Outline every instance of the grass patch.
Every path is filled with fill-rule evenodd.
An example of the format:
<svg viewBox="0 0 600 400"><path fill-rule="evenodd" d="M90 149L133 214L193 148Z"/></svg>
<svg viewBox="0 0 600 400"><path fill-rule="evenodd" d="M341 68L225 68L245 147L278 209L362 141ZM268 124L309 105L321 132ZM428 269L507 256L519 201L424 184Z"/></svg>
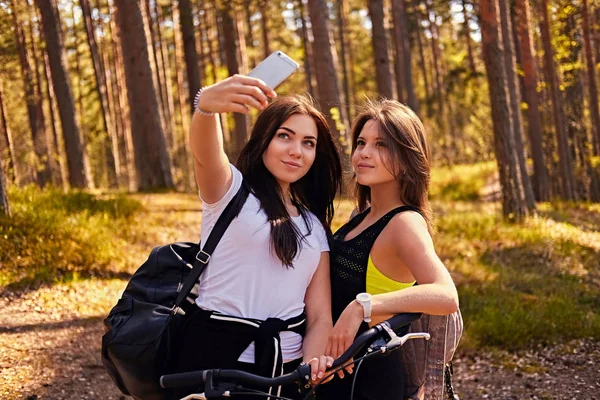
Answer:
<svg viewBox="0 0 600 400"><path fill-rule="evenodd" d="M539 206L545 214L531 218L521 225L506 223L501 218L498 204L457 203L435 202L433 207L437 212L438 233L435 240L438 253L452 273L458 285L465 325L464 348L477 348L484 346L495 346L507 349L528 348L535 344L589 337L600 338L600 233L569 222L569 214L577 214L582 220L593 221L600 217L595 206L575 206L567 203L557 204L544 203ZM550 217L561 213L566 214L559 218Z"/></svg>
<svg viewBox="0 0 600 400"><path fill-rule="evenodd" d="M431 173L430 198L436 200L459 201L471 201L478 200L482 195L485 188L493 179L496 173L497 168L495 162L486 162L472 165L456 165L452 167L442 167L434 168Z"/></svg>
<svg viewBox="0 0 600 400"><path fill-rule="evenodd" d="M45 283L67 282L84 278L92 275L101 276L114 275L123 269L125 261L123 254L127 252L128 238L135 234L134 216L142 209L142 204L123 195L118 195L101 198L84 192L74 191L66 194L55 188L41 190L32 185L24 188L10 187L8 193L12 211L12 218L0 217L0 288L7 287L14 289L21 289Z"/></svg>

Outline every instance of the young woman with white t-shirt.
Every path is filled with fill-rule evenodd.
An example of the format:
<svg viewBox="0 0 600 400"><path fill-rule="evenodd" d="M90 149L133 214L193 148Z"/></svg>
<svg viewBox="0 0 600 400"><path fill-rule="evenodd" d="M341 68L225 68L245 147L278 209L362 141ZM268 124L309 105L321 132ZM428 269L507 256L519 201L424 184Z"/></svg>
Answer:
<svg viewBox="0 0 600 400"><path fill-rule="evenodd" d="M248 199L221 239L200 279L199 295L196 302L198 308L186 318L183 338L177 364L177 372L213 368L236 368L269 376L277 376L295 369L302 362L311 363L312 379L319 379L332 359L323 355L332 326L329 271L329 225L333 217L333 201L341 186L341 166L335 143L324 117L307 98L299 96L277 98L269 105L268 100L277 94L261 81L250 77L236 75L201 90L191 124L190 141L194 162L196 180L203 204L202 245L222 212L244 182L251 189ZM224 151L221 127L217 114L227 112L249 113L252 107L261 111L247 143L243 149L235 166L230 163ZM297 387L270 388L269 394L298 398ZM199 388L187 388L174 396L181 397Z"/></svg>

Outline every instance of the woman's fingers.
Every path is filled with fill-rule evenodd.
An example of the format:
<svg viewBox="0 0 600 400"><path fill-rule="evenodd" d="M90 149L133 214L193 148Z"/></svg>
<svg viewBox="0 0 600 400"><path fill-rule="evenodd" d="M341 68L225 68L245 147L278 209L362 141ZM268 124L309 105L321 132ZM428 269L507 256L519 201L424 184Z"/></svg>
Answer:
<svg viewBox="0 0 600 400"><path fill-rule="evenodd" d="M257 100L259 102L265 107L268 105L268 98L267 96L259 87L247 85L240 85L239 89L241 93L251 96Z"/></svg>
<svg viewBox="0 0 600 400"><path fill-rule="evenodd" d="M249 109L252 107L259 110L263 110L264 106L257 100L253 97L249 95L243 94L234 94L229 97L229 98L232 102L244 105L245 106Z"/></svg>
<svg viewBox="0 0 600 400"><path fill-rule="evenodd" d="M259 79L247 76L241 75L234 75L237 81L242 83L248 86L255 86L259 88L269 97L273 98L277 96L276 92L271 88L266 85L266 83Z"/></svg>

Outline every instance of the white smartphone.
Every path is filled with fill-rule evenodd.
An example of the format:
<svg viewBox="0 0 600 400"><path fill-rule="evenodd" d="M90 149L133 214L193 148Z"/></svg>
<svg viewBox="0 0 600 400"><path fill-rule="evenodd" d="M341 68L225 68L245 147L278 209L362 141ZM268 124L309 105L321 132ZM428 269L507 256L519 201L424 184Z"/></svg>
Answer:
<svg viewBox="0 0 600 400"><path fill-rule="evenodd" d="M281 51L275 51L266 58L249 73L248 76L260 79L266 83L270 88L274 89L295 72L299 68L299 64L297 63L291 58Z"/></svg>

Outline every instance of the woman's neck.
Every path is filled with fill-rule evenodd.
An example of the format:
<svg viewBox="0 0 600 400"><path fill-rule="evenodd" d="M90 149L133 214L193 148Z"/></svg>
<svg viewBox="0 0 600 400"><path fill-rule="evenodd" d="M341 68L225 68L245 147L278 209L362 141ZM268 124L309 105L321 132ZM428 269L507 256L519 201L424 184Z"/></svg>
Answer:
<svg viewBox="0 0 600 400"><path fill-rule="evenodd" d="M391 183L371 186L370 196L371 218L377 219L393 209L404 205L401 199L399 185L395 182L389 182Z"/></svg>

